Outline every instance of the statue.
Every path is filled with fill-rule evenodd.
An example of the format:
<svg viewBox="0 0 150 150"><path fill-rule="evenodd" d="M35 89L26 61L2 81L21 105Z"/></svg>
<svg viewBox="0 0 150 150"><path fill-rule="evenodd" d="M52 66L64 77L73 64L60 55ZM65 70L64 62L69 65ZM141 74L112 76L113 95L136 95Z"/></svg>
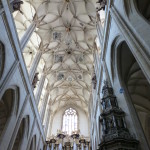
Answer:
<svg viewBox="0 0 150 150"><path fill-rule="evenodd" d="M96 15L97 21L100 21L100 15L97 10Z"/></svg>
<svg viewBox="0 0 150 150"><path fill-rule="evenodd" d="M12 4L13 8L13 11L19 11L22 15L23 13L20 9L22 3L23 5L23 1L21 0L14 0Z"/></svg>
<svg viewBox="0 0 150 150"><path fill-rule="evenodd" d="M38 72L36 73L35 74L32 84L33 88L36 88L36 85L39 80L38 75L39 73Z"/></svg>
<svg viewBox="0 0 150 150"><path fill-rule="evenodd" d="M105 5L107 4L107 0L97 0L99 1L95 3L99 3L100 5L99 9L98 6L96 9L98 10L96 11L105 10Z"/></svg>
<svg viewBox="0 0 150 150"><path fill-rule="evenodd" d="M97 79L96 78L96 74L94 73L92 80L94 90L95 88L96 90Z"/></svg>

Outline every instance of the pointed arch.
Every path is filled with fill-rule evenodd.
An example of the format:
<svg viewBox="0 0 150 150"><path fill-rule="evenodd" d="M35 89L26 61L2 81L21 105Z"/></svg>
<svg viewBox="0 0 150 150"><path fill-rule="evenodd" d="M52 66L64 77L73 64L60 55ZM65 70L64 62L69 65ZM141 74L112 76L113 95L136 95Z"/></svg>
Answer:
<svg viewBox="0 0 150 150"><path fill-rule="evenodd" d="M12 150L20 150L23 144L24 140L28 138L29 126L29 116L25 116L22 120L20 124L20 126L17 134L15 140Z"/></svg>
<svg viewBox="0 0 150 150"><path fill-rule="evenodd" d="M29 150L36 150L36 136L35 134L32 138L30 145Z"/></svg>
<svg viewBox="0 0 150 150"><path fill-rule="evenodd" d="M4 93L0 99L0 136L1 138L3 133L4 133L7 128L7 124L9 124L9 120L11 119L9 119L12 115L16 115L17 116L19 100L19 91L17 90L20 90L16 87L12 87L8 89L4 92Z"/></svg>
<svg viewBox="0 0 150 150"><path fill-rule="evenodd" d="M139 140L147 145L148 135L147 135L146 130L144 125L145 123L145 117L143 117L145 113L149 116L150 116L150 92L149 94L150 89L150 85L145 75L144 74L143 68L141 68L137 58L135 58L131 50L126 41L125 42L124 40L119 43L115 50L115 60L116 70L115 70L118 75L119 81L121 85L124 90L124 94L130 110L133 114L134 112L134 121L138 121L137 122L138 125L137 130L142 130L140 131L143 136L143 138L145 133L146 138L147 137L147 141L145 138L145 141L139 138ZM139 113L139 107L142 108ZM150 141L148 141L149 143L150 145Z"/></svg>
<svg viewBox="0 0 150 150"><path fill-rule="evenodd" d="M115 73L116 73L115 69L117 68L114 67L117 62L116 61L116 50L119 45L123 40L123 37L119 35L117 35L114 39L111 46L111 49L110 53L111 59L110 63L111 69L112 80L114 83L114 79L116 75Z"/></svg>
<svg viewBox="0 0 150 150"><path fill-rule="evenodd" d="M74 131L77 131L78 129L78 118L77 111L74 109L70 107L71 108L66 109L63 115L63 122L62 131L67 132L67 134L72 135L70 134Z"/></svg>

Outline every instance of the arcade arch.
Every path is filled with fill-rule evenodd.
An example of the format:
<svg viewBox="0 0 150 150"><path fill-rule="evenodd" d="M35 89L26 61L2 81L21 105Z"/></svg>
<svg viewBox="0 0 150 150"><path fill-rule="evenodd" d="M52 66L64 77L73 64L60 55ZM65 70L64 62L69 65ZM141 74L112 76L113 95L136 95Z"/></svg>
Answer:
<svg viewBox="0 0 150 150"><path fill-rule="evenodd" d="M25 139L27 139L27 137L29 128L28 124L29 126L29 116L27 116L23 118L20 124L20 126L15 140L12 150L17 150L21 149L22 145L23 144Z"/></svg>
<svg viewBox="0 0 150 150"><path fill-rule="evenodd" d="M12 115L13 114L17 115L18 105L18 93L17 88L9 88L11 89L7 89L4 93L2 97L1 99L0 97L0 137L2 136L3 132L7 129L6 125L8 124L10 119L9 119Z"/></svg>
<svg viewBox="0 0 150 150"><path fill-rule="evenodd" d="M144 74L137 61L131 52L131 51L126 42L124 41L118 46L117 53L117 58L118 74L120 78L121 82L123 82L124 88L128 90L127 91L131 99L139 118L141 124L146 137L149 144L150 144L150 133L146 131L149 130L147 127L146 123L148 122L148 118L150 117L150 85Z"/></svg>
<svg viewBox="0 0 150 150"><path fill-rule="evenodd" d="M29 150L36 150L36 136L35 134L32 138Z"/></svg>

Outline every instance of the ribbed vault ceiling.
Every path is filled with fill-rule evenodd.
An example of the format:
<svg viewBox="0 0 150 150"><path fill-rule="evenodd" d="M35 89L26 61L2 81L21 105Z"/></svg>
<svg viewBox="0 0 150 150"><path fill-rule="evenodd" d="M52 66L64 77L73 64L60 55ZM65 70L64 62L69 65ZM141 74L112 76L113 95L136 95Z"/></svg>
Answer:
<svg viewBox="0 0 150 150"><path fill-rule="evenodd" d="M34 58L35 52L39 51L43 51L42 58L45 64L45 68L44 72L47 77L49 85L47 89L50 94L50 101L51 109L54 111L59 110L57 109L66 105L72 105L77 106L87 111L87 108L91 93L91 78L93 70L93 52L95 48L95 42L96 34L95 23L96 19L95 8L93 4L90 0L30 0L26 0L22 6L23 15L19 13L15 14L15 21L18 33L20 38L21 38L26 29L33 20L36 20L38 23L36 30L24 51L25 60L28 68L31 66L32 59ZM33 53L31 54L31 50Z"/></svg>

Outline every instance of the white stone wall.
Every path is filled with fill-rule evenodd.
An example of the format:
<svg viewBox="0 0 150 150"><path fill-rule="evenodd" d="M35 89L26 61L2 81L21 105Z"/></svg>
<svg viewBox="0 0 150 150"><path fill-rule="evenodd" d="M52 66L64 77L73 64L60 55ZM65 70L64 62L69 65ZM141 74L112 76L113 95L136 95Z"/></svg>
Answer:
<svg viewBox="0 0 150 150"><path fill-rule="evenodd" d="M8 7L7 2L8 1L3 1L4 8L0 9L0 41L3 43L5 50L4 49L5 54L4 58L5 56L4 68L1 79L0 80L0 101L2 101L3 94L4 94L7 89L12 89L12 88L17 91L18 95L18 103L16 103L14 108L16 113L11 114L7 120L7 122L3 131L0 137L0 149L3 150L12 149L22 120L23 118L28 117L29 121L28 122L24 128L27 130L26 135L24 135L22 139L18 140L22 140L21 145L21 150L26 150L30 148L30 144L33 136L35 135L36 137L36 143L35 150L39 150L44 148L45 142L45 136L38 111L36 106L35 99L33 93L32 88L22 55L20 47L20 42L16 33L14 22ZM12 100L15 101L15 99Z"/></svg>
<svg viewBox="0 0 150 150"><path fill-rule="evenodd" d="M56 135L57 134L57 130L62 130L63 115L66 109L70 108L71 107L77 111L78 117L78 129L80 129L80 134L86 136L84 137L89 137L89 124L87 114L80 108L70 106L70 107L68 106L66 107L64 107L57 111L53 116L53 118L51 122L51 129L48 134L47 136L48 138L53 135Z"/></svg>
<svg viewBox="0 0 150 150"><path fill-rule="evenodd" d="M102 110L100 102L102 97L101 92L104 80L107 79L111 84L117 97L118 103L126 114L126 121L129 131L135 134L141 145L141 149L148 150L142 128L140 127L140 123L133 108L128 103L129 96L125 94L121 94L119 91L122 86L121 82L117 73L115 54L115 49L121 41L126 41L144 73L148 81L150 81L150 61L149 57L150 53L150 26L148 21L137 11L133 0L127 0L123 1L117 0L112 1L108 0L108 5L106 8L106 17L104 29L101 29L103 33L102 37L99 37L101 45L101 53L96 62L95 66L95 70L97 78L97 86L96 90L93 90L93 96L91 96L91 100L89 108L90 110L90 118L88 121L88 116L80 107L73 107L78 112L79 120L79 127L81 134L87 137L91 136L91 144L92 150L96 150L96 149L101 141L102 133L101 125L99 123L99 117ZM26 127L28 129L27 136L23 138L21 148L25 150L30 148L32 137L36 136L36 142L35 149L42 150L46 139L41 120L38 112L28 73L23 59L22 52L15 27L14 21L6 1L2 0L3 5L4 7L0 8L0 40L3 44L5 49L5 59L3 72L0 81L0 102L3 95L7 89L14 88L18 94L18 103L15 108L17 113L11 114L0 138L0 149L4 150L11 149L13 147L22 119L29 116L29 121ZM67 106L57 111L50 120L48 133L47 135L48 139L52 134L56 135L58 129L62 129L62 117L64 112L67 108L73 106ZM142 113L139 113L143 128L148 125L145 121L148 116Z"/></svg>
<svg viewBox="0 0 150 150"><path fill-rule="evenodd" d="M130 132L136 135L136 137L140 142L140 148L144 150L148 148L144 134L137 116L137 114L130 104L128 102L130 98L124 93L121 94L119 91L122 86L120 79L120 75L118 74L116 57L115 49L116 51L117 44L121 43L121 41L126 41L134 56L138 62L146 77L149 82L150 75L150 62L149 56L150 42L149 34L150 30L149 21L147 20L140 14L135 5L135 1L131 0L119 1L121 0L113 0L115 1L108 0L107 5L105 11L105 24L103 30L100 25L98 32L102 31L103 34L98 34L101 45L100 44L101 49L100 60L98 64L96 61L95 66L96 71L97 81L97 89L93 91L93 97L90 109L91 131L90 130L91 140L92 144L91 145L92 149L95 150L101 142L102 131L101 130L101 124L100 127L100 131L98 134L98 125L101 108L100 99L102 96L101 91L103 84L104 79L107 79L113 87L115 95L117 96L118 103L120 108L122 108L126 115L125 119L126 119L127 126ZM141 112L138 116L144 116L141 119L142 125L145 126L145 117Z"/></svg>

